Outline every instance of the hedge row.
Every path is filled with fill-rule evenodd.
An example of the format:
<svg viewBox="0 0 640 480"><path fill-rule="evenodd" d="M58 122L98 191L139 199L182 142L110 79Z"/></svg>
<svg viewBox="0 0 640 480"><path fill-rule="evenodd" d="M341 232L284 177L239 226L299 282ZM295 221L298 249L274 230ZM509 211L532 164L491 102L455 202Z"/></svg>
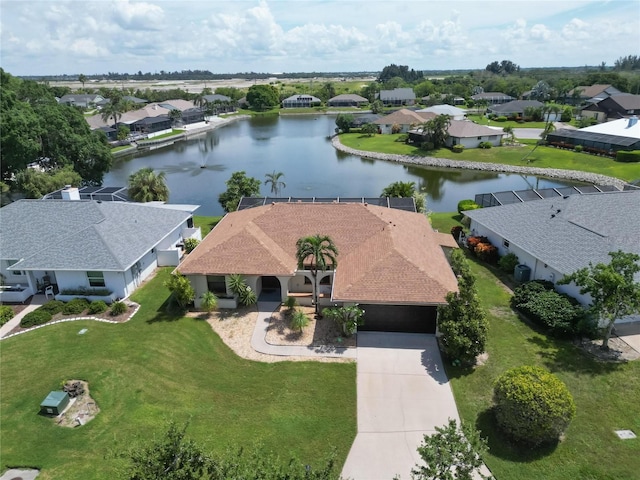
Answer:
<svg viewBox="0 0 640 480"><path fill-rule="evenodd" d="M616 154L615 160L619 162L629 163L633 163L640 162L640 153L639 149L634 151L618 151Z"/></svg>
<svg viewBox="0 0 640 480"><path fill-rule="evenodd" d="M24 316L20 323L21 328L26 328L46 323L52 320L53 316L59 313L66 315L79 315L84 312L93 315L105 312L109 308L104 301L98 301L90 302L83 298L76 298L66 303L56 300L52 300L39 307L35 310ZM123 302L114 302L111 306L111 315L116 316L126 312L128 306Z"/></svg>

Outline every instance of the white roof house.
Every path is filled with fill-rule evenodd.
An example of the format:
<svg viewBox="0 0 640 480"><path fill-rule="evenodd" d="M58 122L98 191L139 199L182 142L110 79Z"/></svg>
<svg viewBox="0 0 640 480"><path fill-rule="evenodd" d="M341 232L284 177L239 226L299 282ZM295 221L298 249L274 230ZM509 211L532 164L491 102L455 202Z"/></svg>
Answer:
<svg viewBox="0 0 640 480"><path fill-rule="evenodd" d="M595 133L640 139L640 122L638 121L638 117L634 116L633 117L620 119L595 125L580 129L581 131Z"/></svg>
<svg viewBox="0 0 640 480"><path fill-rule="evenodd" d="M416 111L419 112L427 112L434 113L437 115L443 115L441 114L449 115L452 119L457 120L464 120L466 114L466 110L450 105L442 104L444 105L436 105L422 109Z"/></svg>

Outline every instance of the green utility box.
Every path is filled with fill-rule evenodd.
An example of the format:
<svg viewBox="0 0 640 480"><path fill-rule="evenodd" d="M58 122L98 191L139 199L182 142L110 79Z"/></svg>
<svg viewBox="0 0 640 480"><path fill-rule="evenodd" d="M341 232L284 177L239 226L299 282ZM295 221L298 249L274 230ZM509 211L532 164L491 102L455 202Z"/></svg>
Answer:
<svg viewBox="0 0 640 480"><path fill-rule="evenodd" d="M58 416L66 407L70 401L70 397L66 392L62 391L51 391L48 395L42 402L40 405L40 409L41 413L48 415L53 415Z"/></svg>

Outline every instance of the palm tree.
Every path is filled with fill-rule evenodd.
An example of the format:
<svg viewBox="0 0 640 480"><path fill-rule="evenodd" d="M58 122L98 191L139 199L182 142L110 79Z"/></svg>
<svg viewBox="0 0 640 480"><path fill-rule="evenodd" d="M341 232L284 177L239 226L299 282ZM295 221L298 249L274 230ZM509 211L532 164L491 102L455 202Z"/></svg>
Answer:
<svg viewBox="0 0 640 480"><path fill-rule="evenodd" d="M337 259L338 251L332 239L328 236L317 234L313 236L302 237L296 242L297 249L296 256L298 263L298 269L303 269L307 264L313 279L313 297L316 316L319 312L318 306L317 275L319 270L324 272L330 268L335 269L337 265Z"/></svg>
<svg viewBox="0 0 640 480"><path fill-rule="evenodd" d="M511 143L513 144L515 139L514 128L510 126L506 126L508 127L504 127L503 130L509 137L509 143Z"/></svg>
<svg viewBox="0 0 640 480"><path fill-rule="evenodd" d="M128 184L129 192L129 196L133 201L144 203L152 201L168 201L169 197L169 190L165 182L165 173L161 172L156 175L151 167L145 167L130 175Z"/></svg>
<svg viewBox="0 0 640 480"><path fill-rule="evenodd" d="M118 128L118 121L122 116L122 115L125 110L125 106L121 100L111 99L111 101L105 104L102 108L101 112L101 116L102 120L108 124L109 118L113 118L114 122L114 127L117 132Z"/></svg>
<svg viewBox="0 0 640 480"><path fill-rule="evenodd" d="M266 179L264 182L265 185L271 184L271 191L275 196L279 196L279 191L280 193L281 188L286 188L286 183L279 179L285 175L281 172L276 172L274 169L273 173L265 175Z"/></svg>

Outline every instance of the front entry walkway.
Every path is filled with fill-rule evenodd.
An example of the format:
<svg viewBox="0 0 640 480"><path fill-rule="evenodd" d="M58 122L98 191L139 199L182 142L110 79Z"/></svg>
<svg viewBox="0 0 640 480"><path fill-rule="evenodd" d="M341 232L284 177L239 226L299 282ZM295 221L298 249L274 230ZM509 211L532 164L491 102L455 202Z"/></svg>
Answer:
<svg viewBox="0 0 640 480"><path fill-rule="evenodd" d="M358 432L342 471L342 477L357 480L393 479L397 474L403 479L409 479L412 467L421 460L416 450L425 435L435 433L435 426L445 426L450 418L460 422L455 402L434 335L373 332L359 332L358 337L357 360L357 402Z"/></svg>

